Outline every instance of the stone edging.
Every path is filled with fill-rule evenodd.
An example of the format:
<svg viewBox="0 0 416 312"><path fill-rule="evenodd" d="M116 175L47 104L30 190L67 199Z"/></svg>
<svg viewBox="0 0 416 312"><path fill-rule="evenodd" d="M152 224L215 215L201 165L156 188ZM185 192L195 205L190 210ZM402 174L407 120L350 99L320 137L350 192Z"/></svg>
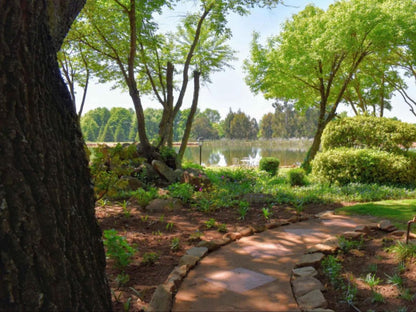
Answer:
<svg viewBox="0 0 416 312"><path fill-rule="evenodd" d="M187 275L189 271L195 267L199 261L207 255L207 254L243 237L248 236L281 226L287 225L298 222L308 220L308 218L295 216L289 219L277 221L269 223L264 226L248 226L243 228L237 232L231 232L224 234L222 238L209 241L200 241L197 246L187 250L185 255L180 258L179 263L172 271L167 278L165 282L157 287L146 310L149 312L167 312L171 311L174 297L178 290L183 280Z"/></svg>
<svg viewBox="0 0 416 312"><path fill-rule="evenodd" d="M292 271L291 282L293 295L301 311L316 312L335 312L330 309L326 309L328 304L322 292L324 288L323 284L315 277L318 273L315 267L319 264L326 254L332 254L340 248L336 237L332 237L308 249L307 251ZM405 235L405 231L400 231L386 219L377 223L357 226L353 231L347 231L340 235L350 239L358 239L367 236L373 230L379 229L386 232L390 232L395 236L401 236ZM325 218L325 214L320 214L319 218Z"/></svg>

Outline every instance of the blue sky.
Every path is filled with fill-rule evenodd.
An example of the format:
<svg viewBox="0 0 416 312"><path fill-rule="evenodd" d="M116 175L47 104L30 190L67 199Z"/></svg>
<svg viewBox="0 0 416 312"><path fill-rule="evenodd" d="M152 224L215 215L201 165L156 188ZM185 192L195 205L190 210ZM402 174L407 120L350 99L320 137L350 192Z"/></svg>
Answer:
<svg viewBox="0 0 416 312"><path fill-rule="evenodd" d="M233 49L238 51L235 57L239 59L232 64L234 69L227 68L224 72L216 73L212 76L212 83L203 87L200 92L199 107L202 110L209 108L218 110L224 119L230 108L234 111L241 110L259 121L264 114L273 111L272 102L265 100L261 94L253 95L244 81L242 66L244 59L248 57L250 43L253 31L259 32L263 40L270 36L278 34L280 30L280 26L284 21L304 8L307 4L312 3L324 9L334 2L333 0L285 0L286 6L280 5L273 10L263 9L256 9L248 16L230 15L229 24L233 34L230 44ZM134 108L128 93L117 90L111 90L111 85L92 84L89 88L84 112L99 107L105 107L109 108L117 106L128 108ZM416 123L416 117L411 114L407 106L399 96L393 100L393 110L384 114L388 117L396 116L403 121ZM184 13L180 11L168 12L160 25L161 29L169 29L177 20L178 16ZM144 107L162 108L159 104L148 98L143 98ZM191 83L187 91L189 97L186 98L183 108L190 106L193 87ZM339 111L348 110L341 107ZM416 98L416 93L414 89L413 94Z"/></svg>

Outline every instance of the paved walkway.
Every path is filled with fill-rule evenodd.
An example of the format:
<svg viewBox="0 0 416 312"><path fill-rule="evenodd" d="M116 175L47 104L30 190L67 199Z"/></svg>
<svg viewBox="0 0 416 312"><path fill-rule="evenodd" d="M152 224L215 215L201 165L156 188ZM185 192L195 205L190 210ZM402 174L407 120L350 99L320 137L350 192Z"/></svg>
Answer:
<svg viewBox="0 0 416 312"><path fill-rule="evenodd" d="M209 254L192 270L184 280L176 296L172 311L300 311L292 294L290 283L291 272L295 265L308 248L338 234L353 229L358 225L368 223L370 219L330 215L322 219L314 219L281 227L243 238Z"/></svg>

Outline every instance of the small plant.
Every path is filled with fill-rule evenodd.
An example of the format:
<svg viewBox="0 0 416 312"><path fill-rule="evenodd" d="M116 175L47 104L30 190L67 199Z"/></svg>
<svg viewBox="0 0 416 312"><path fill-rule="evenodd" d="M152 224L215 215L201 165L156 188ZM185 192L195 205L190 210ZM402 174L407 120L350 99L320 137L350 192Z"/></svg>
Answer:
<svg viewBox="0 0 416 312"><path fill-rule="evenodd" d="M133 192L133 196L137 201L138 204L142 207L146 207L150 202L152 200L156 198L157 198L157 192L156 188L149 188L148 192L144 189L140 188Z"/></svg>
<svg viewBox="0 0 416 312"><path fill-rule="evenodd" d="M226 233L228 231L227 229L227 225L225 224L219 224L217 227L218 232L222 233Z"/></svg>
<svg viewBox="0 0 416 312"><path fill-rule="evenodd" d="M106 254L108 258L113 259L117 267L124 269L130 262L132 257L136 251L133 247L129 245L125 237L119 236L116 230L112 229L110 230L106 230L103 232L104 240L104 244L107 250Z"/></svg>
<svg viewBox="0 0 416 312"><path fill-rule="evenodd" d="M191 199L193 195L194 191L194 190L193 186L187 183L174 183L169 186L168 189L172 197L181 199L184 203L188 203Z"/></svg>
<svg viewBox="0 0 416 312"><path fill-rule="evenodd" d="M248 212L249 208L249 203L246 201L240 201L238 211L240 216L239 219L244 220Z"/></svg>
<svg viewBox="0 0 416 312"><path fill-rule="evenodd" d="M109 201L106 199L102 198L97 201L98 205L104 208L105 208L105 207L108 203Z"/></svg>
<svg viewBox="0 0 416 312"><path fill-rule="evenodd" d="M354 302L355 301L358 290L358 288L353 284L349 282L346 288L344 296L345 296L345 300L348 304L352 305Z"/></svg>
<svg viewBox="0 0 416 312"><path fill-rule="evenodd" d="M364 282L373 290L375 286L379 285L381 281L381 279L375 276L376 275L372 273L368 273L364 279Z"/></svg>
<svg viewBox="0 0 416 312"><path fill-rule="evenodd" d="M210 229L214 227L215 227L216 223L216 220L212 218L210 219L206 221L205 222L205 226L208 228L206 229Z"/></svg>
<svg viewBox="0 0 416 312"><path fill-rule="evenodd" d="M162 224L164 221L165 215L164 217L163 213L159 218L159 220Z"/></svg>
<svg viewBox="0 0 416 312"><path fill-rule="evenodd" d="M387 278L387 282L390 284L392 284L400 288L403 286L403 280L401 276L396 273L391 276L387 274L385 274Z"/></svg>
<svg viewBox="0 0 416 312"><path fill-rule="evenodd" d="M176 251L180 249L180 241L179 237L174 237L171 242L171 250Z"/></svg>
<svg viewBox="0 0 416 312"><path fill-rule="evenodd" d="M336 287L342 284L341 272L342 266L339 260L335 257L331 255L330 255L323 259L321 263L324 274L328 277L331 283L334 287Z"/></svg>
<svg viewBox="0 0 416 312"><path fill-rule="evenodd" d="M131 210L128 208L129 202L125 200L121 203L120 204L123 210L123 213L127 219L128 218L131 216Z"/></svg>
<svg viewBox="0 0 416 312"><path fill-rule="evenodd" d="M411 259L416 257L416 244L411 243L407 244L404 243L399 241L394 245L387 248L385 249L389 252L391 252L395 253L399 260L402 261L411 260Z"/></svg>
<svg viewBox="0 0 416 312"><path fill-rule="evenodd" d="M132 298L130 297L129 297L126 302L123 303L123 310L124 312L128 312L129 311L131 306L131 302Z"/></svg>
<svg viewBox="0 0 416 312"><path fill-rule="evenodd" d="M400 273L404 273L406 270L406 266L405 262L401 261L400 261L397 266L397 272Z"/></svg>
<svg viewBox="0 0 416 312"><path fill-rule="evenodd" d="M259 169L268 172L271 176L275 176L278 170L280 163L279 159L274 157L264 157L260 160L259 165Z"/></svg>
<svg viewBox="0 0 416 312"><path fill-rule="evenodd" d="M385 301L384 297L380 293L373 291L372 294L371 302L374 303L384 303Z"/></svg>
<svg viewBox="0 0 416 312"><path fill-rule="evenodd" d="M159 255L157 253L153 252L147 252L143 254L142 264L147 265L152 265L159 259Z"/></svg>
<svg viewBox="0 0 416 312"><path fill-rule="evenodd" d="M172 231L174 226L174 223L172 222L170 222L166 224L166 230L168 231Z"/></svg>
<svg viewBox="0 0 416 312"><path fill-rule="evenodd" d="M203 237L203 233L197 230L191 234L188 240L191 241L199 241L201 237L202 235Z"/></svg>
<svg viewBox="0 0 416 312"><path fill-rule="evenodd" d="M119 287L121 287L127 284L130 280L130 276L126 273L122 272L123 273L118 274L116 278L116 282L117 282Z"/></svg>
<svg viewBox="0 0 416 312"><path fill-rule="evenodd" d="M306 173L304 169L300 168L295 168L297 169L292 169L288 172L288 176L289 184L292 186L302 186L306 185Z"/></svg>
<svg viewBox="0 0 416 312"><path fill-rule="evenodd" d="M355 249L361 249L364 242L362 238L360 241L352 240L348 239L343 236L339 236L338 239L338 243L341 251L345 253L346 253L350 250Z"/></svg>
<svg viewBox="0 0 416 312"><path fill-rule="evenodd" d="M141 219L142 222L147 222L149 217L149 215L145 215L147 216L142 216Z"/></svg>
<svg viewBox="0 0 416 312"><path fill-rule="evenodd" d="M368 272L369 271L372 273L376 273L378 268L377 263L371 263L373 264L369 264L368 268Z"/></svg>
<svg viewBox="0 0 416 312"><path fill-rule="evenodd" d="M402 289L399 295L401 298L407 301L412 302L414 301L416 296L413 294L411 294L410 290L407 288L403 288L405 289Z"/></svg>
<svg viewBox="0 0 416 312"><path fill-rule="evenodd" d="M268 209L270 208L267 208L263 207L262 210L263 215L266 220L269 220L270 216L271 218L272 212Z"/></svg>

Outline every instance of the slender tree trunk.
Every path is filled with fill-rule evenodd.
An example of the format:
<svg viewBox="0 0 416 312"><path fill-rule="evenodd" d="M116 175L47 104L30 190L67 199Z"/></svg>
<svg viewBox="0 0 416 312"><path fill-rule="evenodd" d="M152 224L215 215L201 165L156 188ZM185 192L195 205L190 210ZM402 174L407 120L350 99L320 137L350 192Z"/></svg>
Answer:
<svg viewBox="0 0 416 312"><path fill-rule="evenodd" d="M69 93L60 75L56 54L71 23L84 4L83 0L51 0L37 1L22 0L18 1L0 1L0 69L0 196L0 311L106 311L111 310L111 297L105 274L105 258L100 229L95 218L93 194L83 140Z"/></svg>
<svg viewBox="0 0 416 312"><path fill-rule="evenodd" d="M182 140L181 144L180 149L177 156L177 168L181 168L181 165L183 158L187 145L192 127L193 120L196 112L197 110L199 95L200 85L200 72L196 71L194 73L194 86L193 101L192 103L190 112L187 119L185 130Z"/></svg>

